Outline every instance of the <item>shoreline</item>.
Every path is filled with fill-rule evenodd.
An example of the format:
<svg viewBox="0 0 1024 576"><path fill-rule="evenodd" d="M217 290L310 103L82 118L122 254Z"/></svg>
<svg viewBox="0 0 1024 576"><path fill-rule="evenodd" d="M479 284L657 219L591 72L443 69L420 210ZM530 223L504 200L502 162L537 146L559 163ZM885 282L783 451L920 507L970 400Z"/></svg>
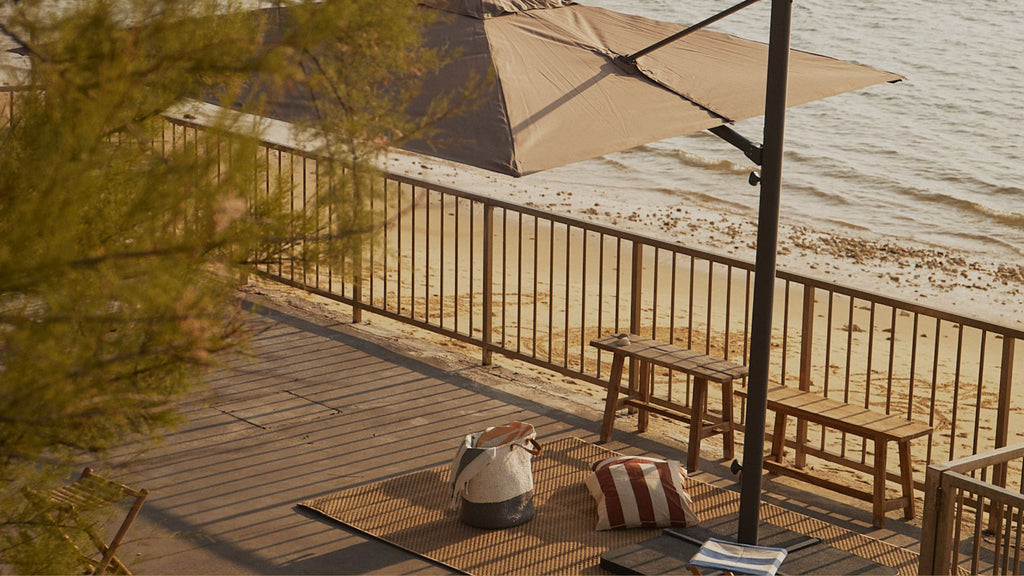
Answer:
<svg viewBox="0 0 1024 576"><path fill-rule="evenodd" d="M920 244L911 239L821 229L787 222L785 216L780 223L777 256L777 269L912 302L1011 328L1024 329L1024 321L1016 312L1024 297L1024 266L977 258L974 254ZM578 190L570 190L535 177L511 178L437 159L420 157L402 152L390 155L384 163L389 170L413 177L607 225L750 262L754 262L757 230L756 219L730 211L726 205L718 211L701 206L683 206L668 194L642 189L628 199L581 185Z"/></svg>

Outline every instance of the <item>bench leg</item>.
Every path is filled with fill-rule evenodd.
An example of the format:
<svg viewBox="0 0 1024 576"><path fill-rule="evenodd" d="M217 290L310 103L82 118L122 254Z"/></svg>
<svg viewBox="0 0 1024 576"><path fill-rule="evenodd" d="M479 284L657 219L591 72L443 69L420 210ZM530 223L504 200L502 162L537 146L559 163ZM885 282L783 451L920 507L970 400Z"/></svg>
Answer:
<svg viewBox="0 0 1024 576"><path fill-rule="evenodd" d="M645 406L649 402L652 392L653 383L652 380L652 371L650 363L645 361L639 361L638 389L640 400ZM639 432L646 432L649 425L649 412L643 408L639 408L637 420L637 428Z"/></svg>
<svg viewBox="0 0 1024 576"><path fill-rule="evenodd" d="M915 518L915 505L912 462L909 441L898 441L898 447L899 451L902 491L905 500L904 509L904 518L909 520Z"/></svg>
<svg viewBox="0 0 1024 576"><path fill-rule="evenodd" d="M734 425L733 390L732 381L721 384L723 396L722 399L722 418L724 422L723 435L723 457L726 459L734 458L735 454Z"/></svg>
<svg viewBox="0 0 1024 576"><path fill-rule="evenodd" d="M691 405L691 415L689 439L687 454L687 472L697 471L698 466L703 425L707 408L707 380L695 377L693 381L693 395Z"/></svg>
<svg viewBox="0 0 1024 576"><path fill-rule="evenodd" d="M611 437L618 401L619 390L623 369L624 360L625 356L621 354L615 354L613 359L609 381L605 409L600 434L600 440L607 443Z"/></svg>
<svg viewBox="0 0 1024 576"><path fill-rule="evenodd" d="M875 456L873 486L873 525L877 528L884 528L886 507L886 484L887 448L888 442L884 439L875 438L874 442L875 448Z"/></svg>
<svg viewBox="0 0 1024 576"><path fill-rule="evenodd" d="M807 420L797 420L794 460L794 466L801 468L806 468L806 448L808 424Z"/></svg>
<svg viewBox="0 0 1024 576"><path fill-rule="evenodd" d="M787 427L787 415L783 412L775 411L774 431L772 440L771 457L774 461L780 464L784 463L785 446L785 442Z"/></svg>

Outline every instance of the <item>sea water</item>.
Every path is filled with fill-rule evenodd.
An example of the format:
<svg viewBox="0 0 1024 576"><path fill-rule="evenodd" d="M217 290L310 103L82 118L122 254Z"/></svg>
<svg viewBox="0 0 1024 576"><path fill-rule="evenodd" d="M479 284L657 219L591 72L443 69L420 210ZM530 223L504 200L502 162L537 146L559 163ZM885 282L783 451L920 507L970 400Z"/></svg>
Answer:
<svg viewBox="0 0 1024 576"><path fill-rule="evenodd" d="M782 222L846 236L863 236L912 247L921 246L967 255L968 261L981 260L1017 267L1024 263L1024 119L1024 39L1017 17L1024 9L1024 0L951 2L867 0L799 0L793 3L792 47L892 71L907 77L902 83L879 85L792 108L787 112L782 200ZM545 172L538 177L561 186L597 184L660 202L699 206L723 212L756 218L759 189L747 184L747 175L754 167L738 151L706 132L671 139ZM729 6L733 2L705 0L581 0L587 4L689 25ZM771 1L766 0L712 25L712 29L767 42ZM753 141L761 141L762 119L740 122L734 127Z"/></svg>

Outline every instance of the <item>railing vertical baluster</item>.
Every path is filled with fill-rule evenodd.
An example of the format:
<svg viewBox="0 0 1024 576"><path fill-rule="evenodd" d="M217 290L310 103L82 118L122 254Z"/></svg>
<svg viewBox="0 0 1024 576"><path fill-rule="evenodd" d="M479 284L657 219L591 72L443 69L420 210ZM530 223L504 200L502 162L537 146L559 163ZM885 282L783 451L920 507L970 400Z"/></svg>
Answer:
<svg viewBox="0 0 1024 576"><path fill-rule="evenodd" d="M462 236L460 233L461 211L462 200L459 196L455 198L454 219L454 233L453 240L454 248L452 251L453 255L454 285L453 330L456 334L460 332L459 318L461 294L459 290L460 279L462 267L460 266L462 247L460 243ZM470 235L470 244L472 248L473 239Z"/></svg>
<svg viewBox="0 0 1024 576"><path fill-rule="evenodd" d="M571 307L570 304L572 300L570 292L571 283L572 253L572 227L568 222L565 226L565 257L564 262L565 278L565 291L564 310L562 366L568 369L569 365L570 318Z"/></svg>
<svg viewBox="0 0 1024 576"><path fill-rule="evenodd" d="M972 453L976 453L980 451L981 427L983 417L982 412L984 404L983 397L983 389L985 365L984 361L987 337L987 333L982 331L980 339L978 374L975 402L975 407L974 443L972 447ZM958 356L962 356L962 347L958 346ZM963 329L963 324L961 324L961 333Z"/></svg>
<svg viewBox="0 0 1024 576"><path fill-rule="evenodd" d="M538 275L539 261L539 218L535 215L533 218L534 225L532 259L533 257L533 273L532 278L533 284L532 297L533 301L532 316L532 347L531 358L537 358L538 334L538 325L537 321L540 304L540 297L538 289L539 285Z"/></svg>
<svg viewBox="0 0 1024 576"><path fill-rule="evenodd" d="M676 338L676 332L675 325L676 319L677 299L678 259L678 255L672 252L671 257L670 278L671 276L671 295L669 309L669 343L675 344ZM673 371L670 371L668 377L668 386L667 395L670 401L674 401L674 376ZM727 354L724 358L728 359Z"/></svg>
<svg viewBox="0 0 1024 576"><path fill-rule="evenodd" d="M811 373L814 337L815 287L805 287L803 295L800 356L799 385L800 390L809 391L811 384Z"/></svg>
<svg viewBox="0 0 1024 576"><path fill-rule="evenodd" d="M947 574L954 574L960 562L960 545L962 541L963 515L965 507L965 493L961 490L953 490L953 495L955 495L955 515L953 518L957 520L953 525L952 536L949 546L950 550L945 556L949 564ZM952 518L949 522L953 522Z"/></svg>
<svg viewBox="0 0 1024 576"><path fill-rule="evenodd" d="M658 320L659 312L658 308L660 273L660 263L661 251L659 247L653 247L652 285L651 296L652 306L651 331L650 338L658 339Z"/></svg>
<svg viewBox="0 0 1024 576"><path fill-rule="evenodd" d="M580 228L581 232L581 240L582 246L580 278L581 291L580 300L580 320L581 320L579 341L580 349L580 364L579 371L584 374L586 370L586 346L588 345L587 330L587 294L589 289L588 278L588 231L584 228Z"/></svg>
<svg viewBox="0 0 1024 576"><path fill-rule="evenodd" d="M733 283L733 272L734 268L731 266L727 266L726 271L726 294L724 328L724 353L723 358L730 361L731 331L732 303Z"/></svg>
<svg viewBox="0 0 1024 576"><path fill-rule="evenodd" d="M522 320L523 296L523 214L518 212L517 223L517 255L516 259L517 281L517 286L516 293L517 297L516 308L516 345L515 349L517 353L521 353L521 348L523 337Z"/></svg>
<svg viewBox="0 0 1024 576"><path fill-rule="evenodd" d="M500 344L502 348L507 340L507 323L508 265L508 211L503 209L501 221L501 285L500 283L501 293L500 297L501 315Z"/></svg>
<svg viewBox="0 0 1024 576"><path fill-rule="evenodd" d="M283 171L283 156L280 150L275 150L276 158L276 189L279 194L284 194ZM284 278L284 250L280 250L278 257L278 274ZM286 239L289 253L292 253L294 245L294 239ZM288 196L289 203L293 202L290 190Z"/></svg>
<svg viewBox="0 0 1024 576"><path fill-rule="evenodd" d="M548 271L548 293L549 297L548 314L548 334L547 361L553 363L554 318L554 303L555 299L554 288L554 251L556 226L553 221L549 221L549 241L548 246L549 250Z"/></svg>
<svg viewBox="0 0 1024 576"><path fill-rule="evenodd" d="M714 262L708 259L708 272L707 287L706 291L707 295L706 306L705 354L712 355L713 312L714 280Z"/></svg>
<svg viewBox="0 0 1024 576"><path fill-rule="evenodd" d="M306 156L300 157L300 162L302 169L301 179L302 191L302 211L304 215L308 217L307 179ZM308 259L307 255L308 251L307 241L304 236L302 243L302 248L301 252L303 255L301 263L302 286L306 286L307 284L309 273L308 274L307 263ZM294 159L295 155L293 154L290 156ZM316 233L311 230L310 233Z"/></svg>
<svg viewBox="0 0 1024 576"><path fill-rule="evenodd" d="M1008 430L1012 400L1012 390L1015 338L1004 336L1001 354L1001 366L999 378L999 386L995 435L994 442L996 448L1001 448L1007 445ZM993 470L993 483L1003 488L1007 485L1008 465L1004 462L996 465ZM1024 477L1020 488L1024 491ZM994 528L990 525L990 531ZM1022 526L1018 522L1018 527Z"/></svg>
<svg viewBox="0 0 1024 576"><path fill-rule="evenodd" d="M688 331L687 343L686 348L693 348L693 315L695 292L695 260L693 256L689 256L689 285L687 311Z"/></svg>
<svg viewBox="0 0 1024 576"><path fill-rule="evenodd" d="M850 392L852 365L853 337L855 325L854 320L854 312L856 305L856 299L851 295L848 299L848 309L846 329L847 336L846 341L845 367L843 396L843 402L850 403Z"/></svg>
<svg viewBox="0 0 1024 576"><path fill-rule="evenodd" d="M334 229L336 214L335 215L336 197L335 190L336 186L335 179L335 174L333 170L328 170L328 175L325 186L328 200L327 205L327 221L326 225L328 242L333 244L335 237ZM334 287L335 265L332 259L326 263L327 289L328 293L334 293ZM372 262L376 242L371 242L369 247ZM371 211L375 214L375 205L373 197L371 197ZM353 310L353 320L355 315Z"/></svg>
<svg viewBox="0 0 1024 576"><path fill-rule="evenodd" d="M597 315L596 336L603 337L604 317L604 288L605 252L606 234L599 231L598 236L599 247L598 260L598 276ZM596 376L600 379L602 374L601 357L601 350L598 350L596 357Z"/></svg>
<svg viewBox="0 0 1024 576"><path fill-rule="evenodd" d="M743 353L742 357L745 364L748 360L749 356L750 332L750 328L752 315L753 286L753 275L750 269L745 270L744 287L744 314Z"/></svg>
<svg viewBox="0 0 1024 576"><path fill-rule="evenodd" d="M614 296L615 300L614 320L615 332L621 331L621 292L623 272L622 264L623 238L619 235L616 239L616 255L614 269L616 271L615 290Z"/></svg>
<svg viewBox="0 0 1024 576"><path fill-rule="evenodd" d="M416 319L416 286L418 277L416 241L418 236L417 229L418 195L419 197L418 187L412 186L410 192L409 219L409 242L410 246L409 251L409 318Z"/></svg>
<svg viewBox="0 0 1024 576"><path fill-rule="evenodd" d="M493 239L494 229L493 223L494 207L490 202L483 205L483 255L482 287L483 299L482 322L482 365L488 365L492 364L492 341L493 303L494 243Z"/></svg>
<svg viewBox="0 0 1024 576"><path fill-rule="evenodd" d="M782 338L781 371L779 376L779 380L783 385L787 385L788 377L788 366L790 330L789 331L790 319L791 283L789 280L784 280L783 301L783 315Z"/></svg>
<svg viewBox="0 0 1024 576"><path fill-rule="evenodd" d="M432 205L433 191L428 188L424 193L424 291L424 311L423 316L425 322L430 323L431 319L432 279L432 254L431 250L432 244L431 223L433 210Z"/></svg>
<svg viewBox="0 0 1024 576"><path fill-rule="evenodd" d="M929 504L924 507L922 515L922 526L918 574L927 575L939 574L937 566L937 554L944 535L940 533L939 526L940 511L945 506L948 495L942 489L942 480L943 470L937 466L929 466L926 471L925 490L925 501Z"/></svg>
<svg viewBox="0 0 1024 576"><path fill-rule="evenodd" d="M447 275L445 256L448 252L445 245L446 236L445 231L448 214L447 209L447 194L441 191L440 198L439 237L438 273L439 275L439 316L438 325L443 328L445 324L446 312L445 314L447 297L445 291L445 280ZM457 244L452 251L457 253Z"/></svg>
<svg viewBox="0 0 1024 576"><path fill-rule="evenodd" d="M874 340L875 328L875 321L876 305L872 301L869 306L868 333L868 341L866 359L866 369L864 389L864 408L870 408L871 404L872 373Z"/></svg>
<svg viewBox="0 0 1024 576"><path fill-rule="evenodd" d="M634 240L632 246L631 286L630 291L630 333L640 334L641 328L643 273L643 245ZM628 386L631 393L637 389L637 373L635 359L631 357L629 364L629 375Z"/></svg>
<svg viewBox="0 0 1024 576"><path fill-rule="evenodd" d="M1024 543L1024 529L1020 529L1024 524L1024 507L1018 506L1015 523L1018 528L1015 535L1013 563L1013 574L1020 574L1022 569L1021 565L1022 561L1021 554Z"/></svg>
<svg viewBox="0 0 1024 576"><path fill-rule="evenodd" d="M805 287L803 295L799 379L798 388L805 391L810 390L811 376L812 348L814 328L814 314L815 300L813 287ZM798 419L796 429L796 445L802 447L807 443L808 425L806 420ZM796 458L794 465L801 468L806 465L806 451L801 448L796 451Z"/></svg>
<svg viewBox="0 0 1024 576"><path fill-rule="evenodd" d="M643 246L638 242L634 241L632 247L630 298L630 323L629 328L631 333L639 333L641 329L642 297L643 275Z"/></svg>
<svg viewBox="0 0 1024 576"><path fill-rule="evenodd" d="M477 244L476 223L476 202L469 201L469 212L470 218L469 223L470 231L469 233L470 243L469 284L469 303L468 320L469 326L468 333L471 337L474 333L475 308L475 258L476 248ZM485 222L484 227L488 226ZM489 310L488 306L485 311Z"/></svg>
<svg viewBox="0 0 1024 576"><path fill-rule="evenodd" d="M983 513L985 509L985 498L980 494L976 494L976 498L974 504L975 515L975 520L973 524L973 530L971 546L972 559L971 560L971 574L980 574L980 549L983 538L982 536L984 523L983 518ZM995 561L998 562L998 550L995 550Z"/></svg>
<svg viewBox="0 0 1024 576"><path fill-rule="evenodd" d="M887 369L887 389L886 412L890 414L893 393L894 373L895 345L898 333L896 328L897 316L896 307L891 307L889 347ZM908 394L907 403L908 413L907 418L911 419L914 402L912 394Z"/></svg>
<svg viewBox="0 0 1024 576"><path fill-rule="evenodd" d="M404 188L400 183L396 194L397 200L395 219L396 219L396 240L397 244L396 265L396 293L397 303L396 312L402 316L404 307L403 302L403 276L404 264L403 235L404 219L405 210L403 206L403 192Z"/></svg>

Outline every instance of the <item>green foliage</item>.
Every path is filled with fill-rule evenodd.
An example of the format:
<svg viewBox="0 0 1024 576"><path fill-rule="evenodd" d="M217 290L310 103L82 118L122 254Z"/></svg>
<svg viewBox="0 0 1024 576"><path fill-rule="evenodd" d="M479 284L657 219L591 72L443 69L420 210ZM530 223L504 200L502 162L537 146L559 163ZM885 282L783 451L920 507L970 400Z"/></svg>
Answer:
<svg viewBox="0 0 1024 576"><path fill-rule="evenodd" d="M0 395L0 561L28 572L62 569L39 562L59 557L60 539L25 530L39 525L20 492L23 486L52 487L80 462L130 442L140 449L178 419L177 400L200 383L201 372L221 352L244 344L245 333L233 291L254 263L286 257L302 264L356 254L369 229L370 176L375 156L405 137L422 136L432 118L409 120L399 115L426 71L439 65L439 55L417 50L417 28L424 16L407 0L334 0L290 7L290 26L275 28L274 11L235 13L220 2L197 0L95 0L65 4L59 13L47 1L8 3L0 9L0 31L16 37L32 60L32 89L18 92L12 117L0 117ZM185 98L213 94L245 112L259 113L264 103L299 87L317 94L317 114L305 127L317 130L329 160L319 169L319 178L331 183L303 215L294 215L284 206L288 185L254 195L267 176L258 160L256 134L240 134L227 113L209 131L191 134L192 141L173 140L160 113ZM253 78L260 78L261 91L251 90ZM440 117L448 104L441 101L435 111Z"/></svg>

